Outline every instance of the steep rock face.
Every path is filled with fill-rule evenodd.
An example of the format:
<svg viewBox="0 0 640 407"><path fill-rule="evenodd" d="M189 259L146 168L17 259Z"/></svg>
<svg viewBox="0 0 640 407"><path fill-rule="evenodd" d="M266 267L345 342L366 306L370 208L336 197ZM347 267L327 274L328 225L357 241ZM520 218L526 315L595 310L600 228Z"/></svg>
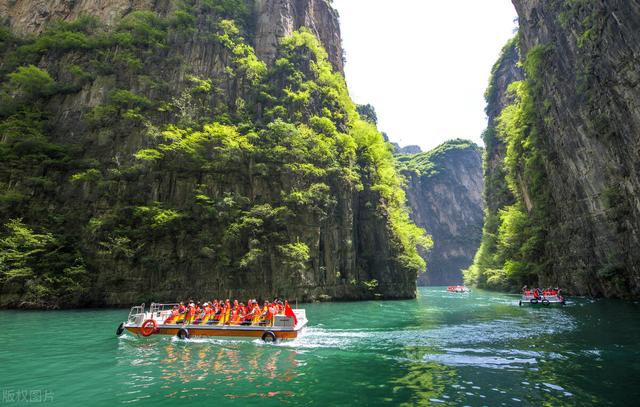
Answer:
<svg viewBox="0 0 640 407"><path fill-rule="evenodd" d="M522 283L564 287L574 293L599 296L637 298L640 294L640 260L637 248L640 230L639 169L640 135L640 64L640 5L635 1L573 1L513 0L520 20L519 47L526 74L510 97L514 100L489 106L488 111L505 112L499 132L507 147L506 153L491 154L497 165L489 167L505 169L513 204L506 200L496 199L496 208L506 204L505 211L486 222L483 244L476 257L475 271L482 270L476 282L516 290ZM490 194L501 194L504 189L487 178L487 201L492 205ZM513 75L509 71L497 74L505 84Z"/></svg>
<svg viewBox="0 0 640 407"><path fill-rule="evenodd" d="M489 86L486 93L488 126L483 135L483 139L485 143L484 168L485 189L484 190L486 207L488 212L488 216L496 216L499 209L514 202L514 198L508 189L506 183L504 170L505 148L504 140L496 136L497 119L504 108L513 102L513 95L507 91L510 84L524 79L524 71L518 66L519 60L519 54L516 42L513 38L503 49L501 56L493 68Z"/></svg>
<svg viewBox="0 0 640 407"><path fill-rule="evenodd" d="M304 26L309 28L321 42L329 55L329 59L336 70L344 73L344 64L339 22L337 11L325 0L246 0L247 6L252 9L253 14L254 37L253 42L256 54L270 64L275 60L279 40ZM123 16L135 10L152 10L166 15L173 7L171 0L79 0L75 1L61 0L1 0L0 5L0 13L14 32L21 34L31 34L43 32L49 22L57 20L72 21L83 15L92 15L108 25L113 25Z"/></svg>
<svg viewBox="0 0 640 407"><path fill-rule="evenodd" d="M553 244L548 246L548 255L552 261L552 270L541 278L542 284L560 284L582 294L627 297L640 296L640 108L640 4L636 1L605 1L557 2L533 0L513 0L520 18L521 44L523 55L542 49L544 53L538 74L530 79L538 86L535 100L541 131L541 146L553 201L552 214L557 223L548 233Z"/></svg>
<svg viewBox="0 0 640 407"><path fill-rule="evenodd" d="M1 0L0 5L0 14L6 19L5 23L15 32L19 34L36 34L42 32L50 22L57 20L73 21L82 15L95 16L108 25L113 25L117 20L131 11L155 8L157 10L168 7L170 0L164 0L157 1L151 0L83 0L74 1L62 0Z"/></svg>
<svg viewBox="0 0 640 407"><path fill-rule="evenodd" d="M524 79L524 72L519 65L519 56L516 37L505 45L498 60L494 65L485 97L487 102L486 111L488 119L488 125L483 134L485 149L483 160L484 195L485 209L482 232L482 240L471 266L465 273L465 282L484 288L496 288L487 282L489 270L498 269L504 266L500 259L496 259L499 229L502 222L500 211L516 202L516 198L507 184L505 164L506 150L505 140L498 133L498 119L503 110L514 101L513 94L508 91L509 86L513 83Z"/></svg>
<svg viewBox="0 0 640 407"><path fill-rule="evenodd" d="M325 0L255 0L255 11L257 16L255 49L258 56L270 63L276 58L277 44L280 38L286 36L303 26L310 28L323 44L329 55L329 59L336 70L343 72L344 66L342 45L337 11Z"/></svg>
<svg viewBox="0 0 640 407"><path fill-rule="evenodd" d="M403 173L407 179L406 189L408 202L415 223L429 231L434 242L433 250L424 256L427 263L427 272L419 275L418 285L452 285L461 284L463 280L462 271L470 265L480 242L483 216L483 202L482 193L483 187L481 149L473 143L465 140L454 140L445 143L429 152L408 156L400 156L399 160L404 169Z"/></svg>
<svg viewBox="0 0 640 407"><path fill-rule="evenodd" d="M342 68L337 15L325 1L250 2L245 14L241 8L210 7L230 2L187 2L187 9L177 9L175 2L1 1L0 6L13 35L44 32L43 37L15 40L3 32L0 50L12 58L2 58L2 107L3 129L11 129L0 141L0 151L7 159L0 167L1 223L18 218L41 235L42 246L53 246L59 275L46 274L47 258L32 264L28 276L0 277L2 306L49 307L80 305L125 305L143 301L215 295L270 298L278 295L301 300L328 299L401 298L415 297L416 270L398 260L405 241L392 228L389 198L382 207L377 170L355 151L376 148L387 153L382 137L369 124L359 124L363 140L374 140L374 144L364 145L351 131L357 117L341 77L326 67L321 48L307 33L274 50L273 36L285 36L301 24L307 24L326 42L333 67ZM22 82L11 83L12 72L30 80L49 74L55 83L23 92ZM302 93L299 77L317 83L317 91L303 106L283 89ZM264 57L286 58L288 64L268 70L254 54L252 43L260 43ZM24 150L13 118L34 133L34 145ZM8 116L19 97L21 112L32 103L38 116ZM64 18L69 25L46 32L47 22ZM93 15L106 25L76 21L80 15ZM45 231L56 239L50 244Z"/></svg>

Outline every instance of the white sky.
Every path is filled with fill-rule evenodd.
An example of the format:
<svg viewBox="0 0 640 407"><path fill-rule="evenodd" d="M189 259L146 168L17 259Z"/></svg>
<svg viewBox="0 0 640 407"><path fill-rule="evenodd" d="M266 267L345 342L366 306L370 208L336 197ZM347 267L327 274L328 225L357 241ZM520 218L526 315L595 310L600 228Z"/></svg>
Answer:
<svg viewBox="0 0 640 407"><path fill-rule="evenodd" d="M516 14L510 0L334 0L333 4L340 14L343 45L346 51L346 77L352 98L359 104L370 103L376 108L380 130L387 132L390 139L403 146L416 144L426 151L451 138L468 138L482 145L481 134L486 126L485 104L483 96L492 67L506 41L514 35Z"/></svg>

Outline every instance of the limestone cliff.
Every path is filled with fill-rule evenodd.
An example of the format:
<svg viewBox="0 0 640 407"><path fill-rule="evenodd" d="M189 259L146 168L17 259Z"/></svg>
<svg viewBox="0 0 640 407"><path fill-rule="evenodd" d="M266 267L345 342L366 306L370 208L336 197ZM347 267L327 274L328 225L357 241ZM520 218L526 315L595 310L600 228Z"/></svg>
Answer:
<svg viewBox="0 0 640 407"><path fill-rule="evenodd" d="M253 14L252 19L253 43L257 56L271 64L275 59L279 40L302 27L307 27L318 37L329 55L329 60L338 71L343 72L344 66L342 45L337 11L325 0L245 0L246 6ZM83 15L90 15L111 26L124 16L136 10L152 10L166 16L176 5L170 0L79 0L75 1L61 0L0 0L0 14L5 19L5 23L15 32L21 34L32 34L42 32L50 22L57 20L72 21Z"/></svg>
<svg viewBox="0 0 640 407"><path fill-rule="evenodd" d="M573 1L513 0L520 22L518 42L525 71L524 80L509 91L513 101L505 108L496 104L497 110L502 110L498 132L506 147L504 166L510 191L516 202L502 210L498 224L497 249L483 258L492 260L481 264L480 283L484 278L488 285L516 288L522 283L562 286L577 294L637 298L640 294L640 260L638 248L640 228L640 170L638 166L640 138L640 93L638 89L640 74L640 5L635 1ZM504 83L510 82L514 76L509 71L498 75ZM488 193L498 190L488 183Z"/></svg>
<svg viewBox="0 0 640 407"><path fill-rule="evenodd" d="M554 225L549 231L548 257L553 260L551 268L541 278L541 284L561 284L581 294L640 297L640 117L640 4L636 1L613 0L609 1L554 2L550 1L514 0L520 18L521 48L524 56L541 49L544 53L539 71L531 73L536 86L535 102L541 131L540 141L553 204L551 208Z"/></svg>
<svg viewBox="0 0 640 407"><path fill-rule="evenodd" d="M419 275L419 285L454 285L463 283L462 270L469 266L480 243L483 215L483 204L482 193L483 185L481 155L481 149L472 142L464 140L451 140L428 152L409 155L399 155L398 159L407 181L406 187L408 202L415 223L429 231L434 242L433 250L425 255L428 271Z"/></svg>
<svg viewBox="0 0 640 407"><path fill-rule="evenodd" d="M143 301L215 296L262 297L284 296L300 300L329 299L408 298L415 296L416 271L423 266L415 248L421 233L402 212L403 196L389 149L374 125L360 120L342 77L342 55L337 14L326 0L267 1L224 0L158 1L80 1L1 0L2 26L0 32L0 220L3 226L0 238L0 307L58 307L84 305L124 305Z"/></svg>
<svg viewBox="0 0 640 407"><path fill-rule="evenodd" d="M343 72L344 66L342 45L337 11L325 0L256 0L255 5L255 10L257 17L255 46L257 55L269 63L273 61L276 56L277 44L280 38L290 34L302 26L310 28L323 44L329 55L329 59L337 71Z"/></svg>

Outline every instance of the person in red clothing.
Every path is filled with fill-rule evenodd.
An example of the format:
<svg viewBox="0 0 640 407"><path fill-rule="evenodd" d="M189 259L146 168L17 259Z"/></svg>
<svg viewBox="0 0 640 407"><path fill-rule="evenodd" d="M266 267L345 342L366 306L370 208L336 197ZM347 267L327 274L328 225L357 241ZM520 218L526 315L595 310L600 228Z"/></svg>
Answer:
<svg viewBox="0 0 640 407"><path fill-rule="evenodd" d="M255 305L252 299L246 308L246 309L243 320L242 325L249 325L251 322L257 311L258 313L259 311L259 306L258 308L256 303Z"/></svg>
<svg viewBox="0 0 640 407"><path fill-rule="evenodd" d="M185 323L191 323L195 317L196 312L196 308L194 302L190 302L187 308L186 314L185 317Z"/></svg>
<svg viewBox="0 0 640 407"><path fill-rule="evenodd" d="M294 325L298 324L297 323L297 318L294 312L291 308L288 302L288 300L285 300L284 305L284 310L285 316L290 317L292 317L294 321Z"/></svg>
<svg viewBox="0 0 640 407"><path fill-rule="evenodd" d="M214 301L213 314L213 320L215 321L219 321L222 314L222 302L217 300Z"/></svg>

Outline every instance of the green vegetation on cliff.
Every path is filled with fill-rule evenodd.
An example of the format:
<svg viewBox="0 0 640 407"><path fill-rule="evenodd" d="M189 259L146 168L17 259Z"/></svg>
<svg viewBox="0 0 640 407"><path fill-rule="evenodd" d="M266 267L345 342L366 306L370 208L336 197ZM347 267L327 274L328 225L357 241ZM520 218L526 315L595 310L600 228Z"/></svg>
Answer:
<svg viewBox="0 0 640 407"><path fill-rule="evenodd" d="M429 177L434 176L441 172L444 165L444 161L450 159L451 152L458 151L465 151L471 149L480 149L476 144L469 140L461 139L453 139L445 142L430 151L416 154L400 154L396 156L401 171L411 171L416 173L420 176Z"/></svg>
<svg viewBox="0 0 640 407"><path fill-rule="evenodd" d="M538 132L538 122L539 118L534 99L538 88L539 69L543 65L547 47L539 46L528 53L523 63L527 79L511 83L507 90L513 102L501 110L495 128L491 127L485 132L485 140L488 146L495 143L490 139L497 136L506 147L501 170L487 180L485 196L512 196L516 201L497 208L497 212L487 208L481 244L472 265L465 273L466 282L480 287L507 290L517 290L524 284L535 285L539 277L549 268L545 255L546 237L551 223L548 184L541 154L542 147ZM495 79L492 79L490 89L487 93L487 102L496 103ZM510 52L508 47L502 53ZM512 41L508 46L514 48Z"/></svg>
<svg viewBox="0 0 640 407"><path fill-rule="evenodd" d="M0 89L0 220L4 226L0 238L0 306L44 307L131 302L163 295L183 295L218 290L248 292L258 283L260 292L278 294L292 286L308 286L303 273L312 268L324 270L325 256L317 246L324 226L358 195L373 216L387 225L382 232L388 242L391 267L410 276L425 268L417 249L431 244L422 230L409 221L400 179L389 146L373 124L360 119L342 76L332 70L325 51L310 31L303 29L284 39L271 69L258 59L246 40L248 11L239 6L243 1L184 2L165 17L146 10L129 13L111 30L88 16L73 22L55 24L35 38L18 38L3 30L1 40ZM363 269L378 254L364 244L348 241L361 249L357 269L339 270L339 284L368 296L377 272ZM199 76L179 51L188 39L212 48L216 75ZM382 288L392 283L377 276ZM182 78L179 84L167 78Z"/></svg>

